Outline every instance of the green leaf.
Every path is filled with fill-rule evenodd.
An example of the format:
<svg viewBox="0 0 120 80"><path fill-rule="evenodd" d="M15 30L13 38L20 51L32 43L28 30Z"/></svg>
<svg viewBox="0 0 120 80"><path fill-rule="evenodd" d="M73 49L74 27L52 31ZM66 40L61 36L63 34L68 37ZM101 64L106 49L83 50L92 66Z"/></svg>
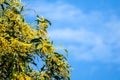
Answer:
<svg viewBox="0 0 120 80"><path fill-rule="evenodd" d="M62 44L62 43L59 44L60 46L61 49L63 45Z"/></svg>
<svg viewBox="0 0 120 80"><path fill-rule="evenodd" d="M64 50L68 58L68 51L69 50L65 49Z"/></svg>
<svg viewBox="0 0 120 80"><path fill-rule="evenodd" d="M30 41L31 43L34 42L40 42L40 39L42 39L40 36L39 38L35 38Z"/></svg>
<svg viewBox="0 0 120 80"><path fill-rule="evenodd" d="M45 19L46 22L49 23L50 27L51 26L51 22L49 20Z"/></svg>

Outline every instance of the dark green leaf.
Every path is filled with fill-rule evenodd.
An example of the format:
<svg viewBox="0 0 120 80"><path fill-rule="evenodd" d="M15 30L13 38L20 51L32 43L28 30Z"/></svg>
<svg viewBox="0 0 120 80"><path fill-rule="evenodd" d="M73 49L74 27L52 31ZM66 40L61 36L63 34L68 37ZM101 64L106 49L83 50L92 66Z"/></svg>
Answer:
<svg viewBox="0 0 120 80"><path fill-rule="evenodd" d="M51 22L49 20L45 19L46 22L50 24L48 25L51 25Z"/></svg>

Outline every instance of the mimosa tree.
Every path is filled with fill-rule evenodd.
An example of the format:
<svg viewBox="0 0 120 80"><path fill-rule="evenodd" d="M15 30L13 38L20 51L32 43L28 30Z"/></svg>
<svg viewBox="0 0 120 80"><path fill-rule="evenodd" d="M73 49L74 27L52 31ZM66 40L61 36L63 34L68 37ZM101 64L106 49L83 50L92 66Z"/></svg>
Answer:
<svg viewBox="0 0 120 80"><path fill-rule="evenodd" d="M0 80L69 80L70 74L69 72L70 66L68 65L66 57L64 55L57 52L57 48L55 48L53 44L50 40L47 35L48 34L47 31L48 26L51 25L50 21L44 18L45 17L38 17L40 16L36 15L36 24L33 25L35 26L32 26L26 22L25 17L22 13L24 12L24 5L18 0L0 0ZM33 69L35 68L31 65L39 66L37 65L41 65L41 67L39 67L39 70ZM40 59L43 64L38 64L37 60L36 62L36 57Z"/></svg>

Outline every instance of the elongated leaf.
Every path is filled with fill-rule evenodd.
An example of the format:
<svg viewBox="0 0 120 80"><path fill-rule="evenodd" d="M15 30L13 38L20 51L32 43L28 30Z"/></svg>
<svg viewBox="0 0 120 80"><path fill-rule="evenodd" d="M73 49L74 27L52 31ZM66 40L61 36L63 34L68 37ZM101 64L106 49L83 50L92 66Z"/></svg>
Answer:
<svg viewBox="0 0 120 80"><path fill-rule="evenodd" d="M67 58L68 56L68 50L66 49L63 50L66 52Z"/></svg>

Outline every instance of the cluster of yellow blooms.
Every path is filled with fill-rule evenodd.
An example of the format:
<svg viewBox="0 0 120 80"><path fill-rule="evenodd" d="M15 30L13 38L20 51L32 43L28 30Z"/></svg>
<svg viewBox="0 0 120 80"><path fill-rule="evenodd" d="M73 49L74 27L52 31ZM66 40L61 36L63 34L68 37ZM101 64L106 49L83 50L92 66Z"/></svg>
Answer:
<svg viewBox="0 0 120 80"><path fill-rule="evenodd" d="M56 49L50 41L47 36L47 28L50 23L48 20L43 17L41 19L37 14L37 24L36 24L33 29L24 19L24 17L21 13L23 8L23 5L18 1L20 0L0 0L0 4L1 8L0 9L2 10L0 16L0 79L5 80L49 80L54 79L58 80L62 79L69 80L69 75L70 77L69 70L70 67L66 61L66 59L63 55L56 52L55 51ZM35 71L30 65L32 64L37 65L35 62L35 56L39 56L40 59L46 64L42 67L41 67L39 71Z"/></svg>

